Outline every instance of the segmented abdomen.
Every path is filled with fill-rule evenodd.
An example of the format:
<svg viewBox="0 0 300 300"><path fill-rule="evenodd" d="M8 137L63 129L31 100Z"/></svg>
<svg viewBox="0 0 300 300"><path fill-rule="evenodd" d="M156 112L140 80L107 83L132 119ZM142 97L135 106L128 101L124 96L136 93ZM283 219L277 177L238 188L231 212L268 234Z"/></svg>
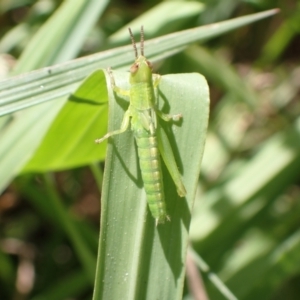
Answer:
<svg viewBox="0 0 300 300"><path fill-rule="evenodd" d="M167 217L165 201L161 167L160 157L157 144L157 138L151 135L147 137L136 137L136 140L138 148L138 152L140 164L144 186L146 192L148 204L151 212L157 223L163 223Z"/></svg>

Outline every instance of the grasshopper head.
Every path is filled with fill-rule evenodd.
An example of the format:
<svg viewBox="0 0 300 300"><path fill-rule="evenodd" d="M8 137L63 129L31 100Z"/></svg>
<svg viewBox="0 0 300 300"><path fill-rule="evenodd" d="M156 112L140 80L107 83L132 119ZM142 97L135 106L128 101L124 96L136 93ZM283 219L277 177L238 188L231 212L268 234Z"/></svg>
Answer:
<svg viewBox="0 0 300 300"><path fill-rule="evenodd" d="M141 54L139 57L136 45L131 29L129 27L129 31L135 53L136 60L130 69L131 76L130 77L130 83L132 83L152 82L152 64L148 61L144 55L144 36L143 25L141 28L141 37L140 44Z"/></svg>
<svg viewBox="0 0 300 300"><path fill-rule="evenodd" d="M152 64L142 55L138 57L134 63L130 68L130 72L131 74L130 79L130 83L150 82L152 81Z"/></svg>

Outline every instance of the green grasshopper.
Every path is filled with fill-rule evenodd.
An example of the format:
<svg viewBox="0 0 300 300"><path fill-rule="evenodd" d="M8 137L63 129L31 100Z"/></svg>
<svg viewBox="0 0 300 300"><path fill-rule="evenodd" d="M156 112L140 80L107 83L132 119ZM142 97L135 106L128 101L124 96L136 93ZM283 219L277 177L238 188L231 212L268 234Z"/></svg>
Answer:
<svg viewBox="0 0 300 300"><path fill-rule="evenodd" d="M123 90L115 85L114 79L110 69L109 70L113 91L117 94L129 97L130 101L129 107L124 116L120 129L109 133L99 139L94 140L97 144L112 136L122 133L128 129L131 120L131 129L133 130L135 138L137 144L140 166L148 203L151 212L156 221L156 225L170 219L166 212L166 208L160 157L161 155L166 165L177 188L177 192L180 197L186 196L186 191L176 164L170 143L164 133L157 129L158 122L157 116L166 121L178 121L182 116L181 114L171 115L165 114L159 111L156 106L157 102L156 90L160 80L160 76L156 74L152 74L152 64L148 61L144 55L144 36L143 27L141 27L141 32L140 49L141 55L139 56L134 38L130 27L129 31L136 58L130 69L130 90Z"/></svg>

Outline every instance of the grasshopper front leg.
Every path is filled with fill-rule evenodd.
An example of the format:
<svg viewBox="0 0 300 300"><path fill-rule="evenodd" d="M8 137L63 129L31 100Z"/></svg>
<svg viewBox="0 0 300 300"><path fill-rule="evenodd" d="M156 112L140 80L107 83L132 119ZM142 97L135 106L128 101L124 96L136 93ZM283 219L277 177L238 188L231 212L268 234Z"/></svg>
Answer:
<svg viewBox="0 0 300 300"><path fill-rule="evenodd" d="M96 143L98 144L102 142L106 139L114 135L120 134L126 131L128 127L130 122L131 114L130 110L127 110L125 113L124 117L122 121L121 128L118 130L113 131L108 133L101 138L100 139L96 139L95 142Z"/></svg>
<svg viewBox="0 0 300 300"><path fill-rule="evenodd" d="M111 68L107 68L107 71L109 75L111 83L111 86L113 90L116 94L129 97L130 95L130 91L128 90L124 90L120 88L117 86L116 86L114 78L112 73Z"/></svg>
<svg viewBox="0 0 300 300"><path fill-rule="evenodd" d="M101 138L100 139L96 139L95 142L96 143L98 144L102 142L106 139L114 135L120 134L126 131L129 126L131 115L132 117L132 115L129 108L125 113L122 121L121 128L118 130L113 131L108 133ZM127 96L129 96L129 92L128 90L124 90L116 86L115 81L110 68L108 68L107 71L110 77L111 85L112 88L114 92L120 95Z"/></svg>

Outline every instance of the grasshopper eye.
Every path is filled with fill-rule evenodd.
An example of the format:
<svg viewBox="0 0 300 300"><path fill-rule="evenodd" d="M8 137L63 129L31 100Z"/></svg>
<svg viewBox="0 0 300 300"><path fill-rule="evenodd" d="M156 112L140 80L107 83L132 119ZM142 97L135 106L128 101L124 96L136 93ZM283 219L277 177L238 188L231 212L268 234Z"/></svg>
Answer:
<svg viewBox="0 0 300 300"><path fill-rule="evenodd" d="M152 71L153 67L153 66L151 62L147 61L146 62L148 66Z"/></svg>
<svg viewBox="0 0 300 300"><path fill-rule="evenodd" d="M136 73L139 68L139 64L138 63L134 63L130 68L130 73Z"/></svg>

